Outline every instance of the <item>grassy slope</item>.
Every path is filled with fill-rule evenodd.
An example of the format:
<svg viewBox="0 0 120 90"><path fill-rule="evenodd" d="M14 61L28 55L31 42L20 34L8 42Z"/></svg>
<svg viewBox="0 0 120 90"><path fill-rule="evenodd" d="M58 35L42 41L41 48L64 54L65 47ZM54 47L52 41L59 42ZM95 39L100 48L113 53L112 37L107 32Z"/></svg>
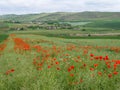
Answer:
<svg viewBox="0 0 120 90"><path fill-rule="evenodd" d="M33 21L38 18L41 17L46 16L44 15L49 15L47 14L43 14L45 13L41 14L33 14L19 15L4 15L0 17L1 20L7 20L20 21L25 22L23 21L28 22Z"/></svg>
<svg viewBox="0 0 120 90"><path fill-rule="evenodd" d="M120 29L120 21L115 20L117 21L113 20L109 20L107 21L97 21L90 23L89 23L84 26L88 27L99 28L105 28L116 29Z"/></svg>
<svg viewBox="0 0 120 90"><path fill-rule="evenodd" d="M54 13L46 13L36 14L20 15L10 15L0 16L0 19L5 20L11 20L26 21L42 21L51 20L60 21L58 20L65 21L81 21L96 20L112 20L110 19L114 20L113 19L117 20L120 19L120 13L118 12L80 12L76 13L68 12L58 12Z"/></svg>

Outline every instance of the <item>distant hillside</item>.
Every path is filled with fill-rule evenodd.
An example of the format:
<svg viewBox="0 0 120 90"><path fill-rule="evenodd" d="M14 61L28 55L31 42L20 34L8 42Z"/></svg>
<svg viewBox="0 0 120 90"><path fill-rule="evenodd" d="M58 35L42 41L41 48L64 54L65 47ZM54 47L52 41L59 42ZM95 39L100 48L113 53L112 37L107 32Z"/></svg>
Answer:
<svg viewBox="0 0 120 90"><path fill-rule="evenodd" d="M11 14L9 15L4 15L0 16L0 20L7 20L20 21L28 21L26 22L31 21L32 21L36 19L44 16L44 14L33 14L19 15Z"/></svg>
<svg viewBox="0 0 120 90"><path fill-rule="evenodd" d="M13 14L9 15L2 15L0 16L0 20L12 20L25 22L36 21L86 21L90 20L88 21L95 20L120 20L120 12L57 12L53 13L49 13L33 14L17 15Z"/></svg>
<svg viewBox="0 0 120 90"><path fill-rule="evenodd" d="M108 20L110 21L97 21L90 23L89 23L83 26L89 27L100 28L100 27L103 28L107 28L116 29L120 29L120 21L110 20L112 21Z"/></svg>

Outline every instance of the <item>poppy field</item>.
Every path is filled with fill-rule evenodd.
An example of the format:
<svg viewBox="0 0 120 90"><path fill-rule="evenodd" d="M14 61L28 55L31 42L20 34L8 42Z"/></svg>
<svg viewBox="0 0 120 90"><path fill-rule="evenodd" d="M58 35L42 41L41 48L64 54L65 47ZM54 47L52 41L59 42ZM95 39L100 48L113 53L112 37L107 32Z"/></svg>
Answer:
<svg viewBox="0 0 120 90"><path fill-rule="evenodd" d="M119 90L120 88L120 40L118 39L69 39L54 37L49 37L40 35L24 34L10 34L9 37L2 42L0 44L0 90Z"/></svg>

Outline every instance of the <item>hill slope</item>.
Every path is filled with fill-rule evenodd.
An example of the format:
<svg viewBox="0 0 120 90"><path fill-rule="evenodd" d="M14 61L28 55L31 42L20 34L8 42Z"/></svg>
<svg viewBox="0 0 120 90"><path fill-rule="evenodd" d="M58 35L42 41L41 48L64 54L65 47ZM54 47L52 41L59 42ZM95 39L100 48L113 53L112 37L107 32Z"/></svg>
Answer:
<svg viewBox="0 0 120 90"><path fill-rule="evenodd" d="M0 16L0 20L8 20L23 21L27 22L30 21L47 21L49 20L56 21L60 20L58 21L86 21L91 20L89 21L94 20L119 20L120 18L120 12L56 12L54 13L49 13L33 14L17 15L12 14L10 15L2 15Z"/></svg>

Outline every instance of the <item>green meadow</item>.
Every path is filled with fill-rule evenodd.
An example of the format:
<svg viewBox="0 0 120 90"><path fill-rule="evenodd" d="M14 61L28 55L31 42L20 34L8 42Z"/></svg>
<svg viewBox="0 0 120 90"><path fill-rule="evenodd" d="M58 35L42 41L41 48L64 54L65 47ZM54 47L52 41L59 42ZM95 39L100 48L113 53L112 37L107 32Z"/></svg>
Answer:
<svg viewBox="0 0 120 90"><path fill-rule="evenodd" d="M120 51L120 40L118 39L88 39L90 38L84 39L80 39L56 37L50 37L38 34L38 31L34 32L35 33L31 32L27 33L28 32L17 32L14 37L9 36L8 41L4 43L7 45L4 51L0 52L0 69L1 67L0 74L0 79L1 77L0 85L0 89L3 90L94 90L119 90L120 88L120 77L119 68L120 70L119 63L114 71L114 64L116 63L111 61L114 60L118 60L119 62L120 56L119 57ZM30 50L18 50L16 52L14 48L15 44L13 38L20 38L30 45ZM39 53L32 47L36 45L37 45L41 47L42 48ZM109 58L108 60L104 60L104 59L107 55ZM93 58L89 55L94 54ZM102 59L98 59L101 55ZM108 61L109 65L106 64ZM118 51L115 50L118 49ZM47 30L46 33L48 32ZM99 66L94 66L97 65Z"/></svg>
<svg viewBox="0 0 120 90"><path fill-rule="evenodd" d="M0 17L0 76L0 90L120 90L120 32L120 28L119 13L115 12L114 13L102 12L97 12L69 13L61 13L44 13L40 14L20 15L7 15Z"/></svg>

